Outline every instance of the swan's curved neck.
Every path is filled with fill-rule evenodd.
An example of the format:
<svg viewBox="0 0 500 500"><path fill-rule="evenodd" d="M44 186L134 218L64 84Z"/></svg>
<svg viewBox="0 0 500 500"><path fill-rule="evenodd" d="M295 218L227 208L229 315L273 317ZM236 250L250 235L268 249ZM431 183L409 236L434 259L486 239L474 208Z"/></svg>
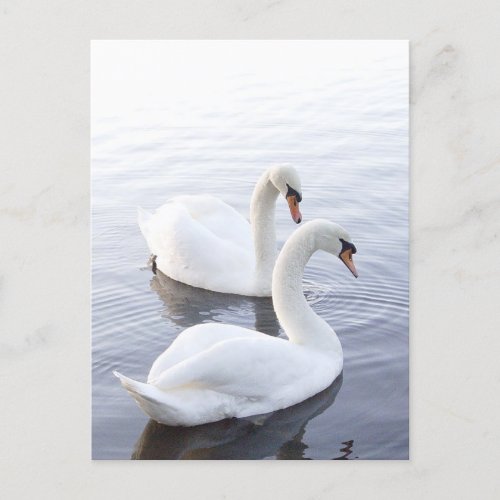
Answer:
<svg viewBox="0 0 500 500"><path fill-rule="evenodd" d="M308 231L305 225L300 231L296 231L285 244L276 263L273 275L272 295L274 308L279 321L291 342L317 348L342 355L342 350L340 342L333 329L311 309L304 296L302 282L305 266L314 252L319 249L314 234L314 227L310 226Z"/></svg>
<svg viewBox="0 0 500 500"><path fill-rule="evenodd" d="M276 257L275 209L275 205L279 192L269 178L269 173L265 172L258 181L254 189L250 206L250 218L253 235L256 267L255 270L255 283L258 288L266 288L270 289L273 270Z"/></svg>

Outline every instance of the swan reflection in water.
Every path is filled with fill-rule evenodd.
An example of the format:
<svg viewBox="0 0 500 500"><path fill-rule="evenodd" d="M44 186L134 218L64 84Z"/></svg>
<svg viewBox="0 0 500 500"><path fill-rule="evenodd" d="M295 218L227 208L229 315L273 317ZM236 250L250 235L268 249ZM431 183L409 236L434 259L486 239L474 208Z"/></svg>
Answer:
<svg viewBox="0 0 500 500"><path fill-rule="evenodd" d="M165 305L164 317L178 325L185 328L208 321L226 322L241 326L250 327L248 323L248 317L255 316L255 330L277 337L280 331L280 326L273 308L272 299L268 297L247 297L236 295L218 293L190 286L174 280L157 270L157 274L152 277L150 284L151 290L155 291Z"/></svg>
<svg viewBox="0 0 500 500"><path fill-rule="evenodd" d="M136 444L131 458L137 460L196 459L260 459L274 457L278 459L303 459L307 446L303 441L307 423L312 419L322 413L332 405L342 385L342 373L328 388L297 405L265 415L239 419L235 418L193 427L173 427L160 424L152 420L148 422ZM347 441L338 446L342 454L332 459L346 459L352 451L352 441Z"/></svg>

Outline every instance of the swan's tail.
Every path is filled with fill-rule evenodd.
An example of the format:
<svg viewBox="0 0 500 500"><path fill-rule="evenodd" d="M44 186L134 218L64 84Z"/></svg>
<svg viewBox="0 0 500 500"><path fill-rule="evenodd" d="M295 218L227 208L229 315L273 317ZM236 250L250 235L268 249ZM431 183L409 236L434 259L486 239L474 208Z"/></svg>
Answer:
<svg viewBox="0 0 500 500"><path fill-rule="evenodd" d="M116 377L119 378L122 385L129 393L139 404L142 407L138 399L146 399L152 400L151 387L149 384L145 384L142 382L137 382L137 380L134 380L123 375L115 370L112 374Z"/></svg>
<svg viewBox="0 0 500 500"><path fill-rule="evenodd" d="M149 246L149 242L150 222L153 215L140 207L137 207L137 218L140 229Z"/></svg>
<svg viewBox="0 0 500 500"><path fill-rule="evenodd" d="M150 384L139 382L123 375L117 371L112 372L120 381L122 385L134 399L140 408L150 417L157 422L169 425L184 425L178 419L178 410L173 402L169 401L168 395Z"/></svg>
<svg viewBox="0 0 500 500"><path fill-rule="evenodd" d="M131 394L146 395L147 391L148 384L142 383L134 380L130 378L123 375L117 371L113 371L113 373L120 381L123 387Z"/></svg>

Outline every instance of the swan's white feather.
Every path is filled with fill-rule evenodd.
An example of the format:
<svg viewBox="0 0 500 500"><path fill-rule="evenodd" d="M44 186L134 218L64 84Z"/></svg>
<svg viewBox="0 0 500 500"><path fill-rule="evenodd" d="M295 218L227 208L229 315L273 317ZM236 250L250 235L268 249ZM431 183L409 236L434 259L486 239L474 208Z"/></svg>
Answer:
<svg viewBox="0 0 500 500"><path fill-rule="evenodd" d="M148 378L147 385L117 374L122 384L145 412L157 421L171 425L196 425L231 417L243 417L271 412L300 402L330 385L338 373L331 370L331 358L279 338L272 337L255 331L228 325L206 324L187 329L176 346L177 339L155 362ZM289 374L293 365L293 379Z"/></svg>
<svg viewBox="0 0 500 500"><path fill-rule="evenodd" d="M225 293L235 293L246 292L245 287L250 289L255 263L250 226L247 220L231 207L219 199L209 195L177 196L156 210L155 214L149 215L141 210L138 217L141 230L148 244L151 253L157 256L156 261L158 268L173 279L193 286Z"/></svg>
<svg viewBox="0 0 500 500"><path fill-rule="evenodd" d="M178 363L208 349L219 342L236 338L249 338L260 337L262 334L253 330L232 325L210 323L196 325L185 330L177 337L167 350L156 359L151 368L148 378L148 384L156 379L164 372Z"/></svg>

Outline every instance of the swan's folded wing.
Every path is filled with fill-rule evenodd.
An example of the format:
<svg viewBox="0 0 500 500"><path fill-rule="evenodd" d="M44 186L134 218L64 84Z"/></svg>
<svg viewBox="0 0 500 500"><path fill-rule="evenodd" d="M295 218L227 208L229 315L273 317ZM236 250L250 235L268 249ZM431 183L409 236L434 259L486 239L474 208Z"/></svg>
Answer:
<svg viewBox="0 0 500 500"><path fill-rule="evenodd" d="M186 209L193 221L202 226L216 237L226 241L235 244L239 247L245 247L252 248L252 239L250 226L247 220L238 212L232 207L220 199L210 195L187 195L176 197L172 199L172 203L179 205ZM168 204L163 207L168 207Z"/></svg>
<svg viewBox="0 0 500 500"><path fill-rule="evenodd" d="M238 338L258 338L264 334L249 329L236 326L216 323L208 323L193 326L183 331L165 351L156 359L151 368L148 378L148 383L152 383L160 377L162 373L171 368L175 365L211 348L216 344L225 341Z"/></svg>
<svg viewBox="0 0 500 500"><path fill-rule="evenodd" d="M307 356L300 348L283 339L264 336L260 338L239 338L220 342L208 349L176 365L162 373L155 383L156 387L166 391L183 387L195 387L214 391L242 398L265 398L288 390L302 392L301 388L294 385L294 379L299 383L312 368Z"/></svg>
<svg viewBox="0 0 500 500"><path fill-rule="evenodd" d="M238 249L244 248L249 250L253 248L251 229L247 220L233 208L218 198L208 195L202 195L190 196L186 195L173 198L169 202L158 209L148 223L155 227L149 232L165 237L174 231L178 237L190 238L190 235L194 235L194 243L204 241L208 248L213 245L234 246Z"/></svg>
<svg viewBox="0 0 500 500"><path fill-rule="evenodd" d="M211 211L207 209L207 213L192 211L176 198L159 209L150 220L148 228L148 243L151 253L157 256L156 262L159 269L172 278L190 285L222 292L232 293L236 283L243 281L249 281L254 267L254 257L249 226L239 214L219 200L219 204L226 207L222 212L232 214L230 218L222 216L220 211Z"/></svg>

